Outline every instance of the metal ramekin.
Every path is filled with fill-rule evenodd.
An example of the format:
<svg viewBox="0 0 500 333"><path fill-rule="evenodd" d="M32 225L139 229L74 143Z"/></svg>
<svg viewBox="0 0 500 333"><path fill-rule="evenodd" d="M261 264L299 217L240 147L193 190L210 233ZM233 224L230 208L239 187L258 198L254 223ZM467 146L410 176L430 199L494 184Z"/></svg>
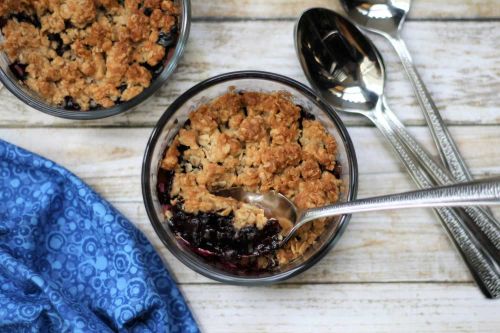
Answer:
<svg viewBox="0 0 500 333"><path fill-rule="evenodd" d="M132 109L152 96L168 79L171 76L184 52L185 47L188 40L191 20L191 11L190 0L173 0L180 6L181 12L179 19L179 36L175 50L165 66L161 73L151 84L151 85L131 100L109 108L85 111L74 111L51 105L47 103L28 88L22 83L18 81L9 68L9 63L6 55L2 51L0 54L0 80L7 89L29 106L47 114L63 118L81 120L88 120L104 118L123 113ZM0 33L0 42L2 37Z"/></svg>
<svg viewBox="0 0 500 333"><path fill-rule="evenodd" d="M349 201L355 198L357 190L357 164L354 148L345 126L332 108L310 89L297 81L280 75L257 71L243 71L224 74L212 78L202 82L190 89L173 102L159 120L152 133L146 148L142 169L142 189L146 210L152 224L158 236L169 250L184 264L202 275L221 282L240 285L262 285L274 283L285 280L310 268L328 252L338 240L347 226L351 215L344 215L331 222L327 231L321 236L316 245L306 252L303 257L297 260L275 272L255 275L240 275L222 270L207 262L181 245L176 239L165 221L162 208L159 202L156 191L157 175L161 159L165 150L186 120L189 113L193 111L196 107L226 92L231 85L239 90L268 92L275 91L288 91L296 103L315 115L335 138L338 145L338 154L337 158L342 166L341 178L345 184L345 190L341 197L341 201Z"/></svg>

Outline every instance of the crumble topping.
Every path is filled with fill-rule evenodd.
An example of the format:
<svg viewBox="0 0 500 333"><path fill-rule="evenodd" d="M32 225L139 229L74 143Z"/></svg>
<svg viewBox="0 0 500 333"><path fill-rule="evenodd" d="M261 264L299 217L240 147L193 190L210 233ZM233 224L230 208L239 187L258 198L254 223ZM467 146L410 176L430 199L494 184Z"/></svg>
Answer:
<svg viewBox="0 0 500 333"><path fill-rule="evenodd" d="M280 192L289 198L300 208L311 208L333 203L338 200L342 183L336 174L336 158L337 148L335 140L314 117L292 102L291 97L283 92L266 93L256 92L237 92L233 88L229 92L194 111L166 151L160 167L171 175L168 187L168 207L179 207L188 214L214 213L220 216L231 217L234 229L253 228L261 231L269 221L261 208L229 198L217 196L213 191L234 187L242 187L247 191L261 193L271 191ZM298 231L297 236L276 252L278 264L284 264L300 256L313 244L325 229L326 220L319 220L304 226ZM283 234L292 226L290 221L280 219L279 223ZM168 208L166 214L167 219L176 218ZM265 267L270 264L264 260L258 260Z"/></svg>
<svg viewBox="0 0 500 333"><path fill-rule="evenodd" d="M17 77L50 104L62 106L68 109L87 110L102 107L106 108L135 97L150 85L151 81L161 70L168 55L169 48L175 44L179 10L172 0L1 0L0 5L0 28L5 40L0 46L0 50L5 52L12 63L11 68Z"/></svg>

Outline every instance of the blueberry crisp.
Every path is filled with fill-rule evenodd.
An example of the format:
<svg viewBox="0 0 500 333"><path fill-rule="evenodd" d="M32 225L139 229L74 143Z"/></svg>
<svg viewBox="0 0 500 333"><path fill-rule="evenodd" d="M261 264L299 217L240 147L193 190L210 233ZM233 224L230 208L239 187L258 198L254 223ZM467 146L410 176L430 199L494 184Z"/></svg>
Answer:
<svg viewBox="0 0 500 333"><path fill-rule="evenodd" d="M10 68L16 77L48 103L72 110L87 110L110 107L133 98L149 86L154 78L159 75L167 60L172 54L177 40L179 8L170 0L1 0L0 5L0 29L4 40L0 44L0 51L5 52L11 64Z"/></svg>
<svg viewBox="0 0 500 333"><path fill-rule="evenodd" d="M256 206L214 194L217 190L234 187L242 187L247 191L261 193L272 191L280 192L292 200L300 208L311 208L337 202L343 182L339 178L339 166L336 162L337 145L335 140L315 117L293 102L291 96L284 92L267 93L237 90L233 87L225 94L197 108L178 132L164 153L158 177L157 189L160 201L164 208L165 218L172 231L196 253L203 256L215 258L232 268L242 267L269 270L288 263L304 254L325 230L328 220L319 220L306 225L282 248L278 248L279 241L292 226L290 221L267 217L262 209Z"/></svg>

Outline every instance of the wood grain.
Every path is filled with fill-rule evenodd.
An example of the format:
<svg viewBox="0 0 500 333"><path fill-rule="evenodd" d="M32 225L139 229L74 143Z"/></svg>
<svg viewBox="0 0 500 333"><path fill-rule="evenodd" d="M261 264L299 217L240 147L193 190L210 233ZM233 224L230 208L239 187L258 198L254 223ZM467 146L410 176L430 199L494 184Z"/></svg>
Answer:
<svg viewBox="0 0 500 333"><path fill-rule="evenodd" d="M361 214L354 216L348 230L335 249L327 257L311 270L293 280L297 283L368 282L399 281L441 281L466 282L471 280L467 270L450 243L431 211L421 209L395 212ZM142 202L140 179L142 156L150 130L146 128L85 128L77 129L55 128L0 129L0 138L28 148L64 165L81 177L113 203L143 230L169 264L178 280L183 283L207 282L207 280L189 270L177 261L164 247L156 236L146 216ZM350 127L349 131L356 147L360 172L360 197L379 195L414 188L408 177L401 172L401 167L376 130L368 127ZM500 146L494 144L500 140L500 133L495 127L485 126L451 127L463 153L476 174L500 173ZM417 127L411 129L415 136L427 146L431 143L425 128Z"/></svg>
<svg viewBox="0 0 500 333"><path fill-rule="evenodd" d="M340 10L339 0L192 0L194 21L187 51L172 79L153 98L133 111L108 119L84 122L68 121L45 115L24 105L5 89L0 90L0 138L19 145L54 160L70 169L110 201L146 234L171 270L204 332L420 332L498 332L500 327L500 303L486 300L472 283L472 278L431 211L423 209L358 214L353 217L346 232L334 249L310 270L278 286L253 288L235 287L218 284L188 269L167 250L156 235L146 215L141 193L140 175L143 152L152 127L172 101L193 85L211 76L230 71L253 69L277 72L307 83L295 55L292 36L294 21L303 10L315 5ZM453 1L415 0L403 33L418 68L476 177L500 173L500 118L498 93L500 89L500 8L498 0L469 0ZM342 115L356 147L360 175L359 198L414 189L412 182L378 132L362 117ZM398 59L389 45L379 37L371 35L384 56L388 75L386 87L389 103L419 140L435 154L424 120ZM494 208L494 213L500 217L500 208Z"/></svg>
<svg viewBox="0 0 500 333"><path fill-rule="evenodd" d="M21 128L17 129L0 129L0 138L30 149L60 163L85 179L89 178L122 177L135 177L139 180L143 155L151 130L147 128L32 128ZM459 126L450 128L452 135L456 138L457 144L472 170L478 174L500 174L500 147L497 143L500 139L500 131L492 126ZM354 143L358 160L360 174L383 178L385 174L391 174L403 172L403 168L377 130L371 127L349 127L348 131ZM425 127L412 127L409 131L426 147L432 147L430 135ZM117 191L110 199L116 200L121 192Z"/></svg>
<svg viewBox="0 0 500 333"><path fill-rule="evenodd" d="M44 126L67 127L95 127L152 126L175 98L200 81L217 74L237 70L252 69L273 71L307 83L295 54L292 35L294 21L244 21L240 22L198 22L193 24L191 37L186 53L170 83L161 89L156 96L135 110L122 115L102 120L85 122L63 120L43 114L24 105L5 89L0 92L0 127L23 127ZM500 59L497 55L500 48L500 22L411 22L406 27L404 34L420 71L445 119L450 124L460 125L477 124L500 124L499 99L495 92L500 91ZM385 58L388 72L387 93L390 105L407 124L424 125L423 117L401 65L391 47L383 40L376 38L376 42ZM348 124L365 125L370 123L359 116L342 116Z"/></svg>
<svg viewBox="0 0 500 333"><path fill-rule="evenodd" d="M460 257L453 247L439 223L430 210L416 209L407 211L356 214L352 219L346 232L332 251L311 269L291 279L286 283L337 283L346 282L350 283L389 282L471 282L472 278ZM170 268L176 280L182 283L215 283L192 271L177 260L165 247L156 235L148 219L142 202L136 203L115 203L116 207L145 233Z"/></svg>
<svg viewBox="0 0 500 333"><path fill-rule="evenodd" d="M480 293L474 286L466 284L367 284L360 285L344 284L297 286L286 286L262 288L246 288L240 287L195 285L183 286L183 290L190 302L190 305L198 315L197 319L206 332L234 333L261 332L291 333L296 332L365 332L369 333L380 332L486 332L497 333L500 326L500 303L482 299Z"/></svg>
<svg viewBox="0 0 500 333"><path fill-rule="evenodd" d="M234 18L286 18L295 17L308 8L317 7L324 7L339 11L343 10L339 0L209 0L192 0L193 14L196 17L213 17L217 18L221 17ZM413 19L478 18L498 18L500 15L500 10L498 4L491 0L463 0L450 2L444 1L422 0L414 0L410 11L409 20Z"/></svg>

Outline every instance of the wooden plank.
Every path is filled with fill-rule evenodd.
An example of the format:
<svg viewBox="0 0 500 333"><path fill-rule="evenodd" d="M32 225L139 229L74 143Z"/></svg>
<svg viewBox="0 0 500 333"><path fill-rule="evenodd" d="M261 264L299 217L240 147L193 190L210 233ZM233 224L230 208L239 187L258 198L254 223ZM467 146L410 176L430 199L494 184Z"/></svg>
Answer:
<svg viewBox="0 0 500 333"><path fill-rule="evenodd" d="M240 18L288 18L295 17L308 8L317 7L329 8L338 11L343 11L339 1L325 0L212 0L208 1L204 0L192 0L194 17L204 17L217 18L221 17ZM412 1L409 19L425 19L430 18L434 19L457 18L498 18L500 15L500 10L498 4L495 0L466 0L450 2L426 0Z"/></svg>
<svg viewBox="0 0 500 333"><path fill-rule="evenodd" d="M143 126L151 127L176 97L198 82L214 75L235 70L252 69L272 71L306 82L294 51L292 35L294 21L245 21L241 22L197 22L193 24L191 37L186 54L170 83L161 89L158 94L134 111L107 119L87 122L63 120L43 114L25 106L5 89L0 92L0 127L31 127L35 126L84 127L99 126L114 127ZM500 124L497 93L500 89L500 58L495 56L500 48L500 22L410 22L405 29L404 34L420 71L448 123L457 125L472 124ZM394 52L386 42L376 38L377 43L385 57L388 71L387 93L390 105L407 124L420 125L425 123L408 81ZM359 116L342 116L346 122L353 125L365 125L370 122Z"/></svg>
<svg viewBox="0 0 500 333"><path fill-rule="evenodd" d="M472 279L467 269L431 211L422 209L412 210L357 214L353 217L347 230L333 250L311 269L288 281L288 283L338 283L343 282L356 283L379 282L437 282L470 282ZM192 271L175 258L165 247L154 231L145 212L144 204L140 203L116 203L116 207L135 224L150 240L170 268L176 280L182 283L208 283L213 282Z"/></svg>
<svg viewBox="0 0 500 333"><path fill-rule="evenodd" d="M190 285L182 288L196 317L204 332L232 333L245 332L289 332L365 332L369 333L380 332L497 332L500 325L500 303L484 299L475 286L460 284L454 285L436 284L368 284L364 285L340 284L341 285L290 286L251 288L223 286Z"/></svg>
<svg viewBox="0 0 500 333"><path fill-rule="evenodd" d="M354 217L348 230L334 251L311 270L292 281L298 282L322 282L403 281L471 281L468 272L430 211L425 209L400 212L360 214ZM143 152L150 130L142 128L126 129L97 129L93 128L71 129L48 128L44 129L0 129L0 138L25 147L63 164L87 181L108 199L115 203L120 210L140 227L153 242L163 257L171 266L180 282L200 282L207 281L184 267L171 256L156 237L145 214L140 193L140 170ZM354 127L349 130L355 142L360 168L360 197L403 191L413 188L407 176L401 173L400 166L374 128ZM495 127L474 126L470 127L451 127L452 132L456 135L460 147L476 173L500 173L500 147L495 144L500 138L500 134ZM429 145L430 140L424 128L411 128L418 139Z"/></svg>
<svg viewBox="0 0 500 333"><path fill-rule="evenodd" d="M0 129L0 138L19 145L63 164L82 178L130 177L140 177L141 167L143 155L151 130L147 128L52 128L23 128L19 129ZM495 126L460 126L449 128L455 138L460 149L472 170L478 174L500 174L500 147L497 143L500 139L500 133ZM378 131L371 127L349 127L348 130L356 148L360 174L374 176L400 172L404 170ZM426 147L432 147L430 135L425 127L412 127L409 131Z"/></svg>

